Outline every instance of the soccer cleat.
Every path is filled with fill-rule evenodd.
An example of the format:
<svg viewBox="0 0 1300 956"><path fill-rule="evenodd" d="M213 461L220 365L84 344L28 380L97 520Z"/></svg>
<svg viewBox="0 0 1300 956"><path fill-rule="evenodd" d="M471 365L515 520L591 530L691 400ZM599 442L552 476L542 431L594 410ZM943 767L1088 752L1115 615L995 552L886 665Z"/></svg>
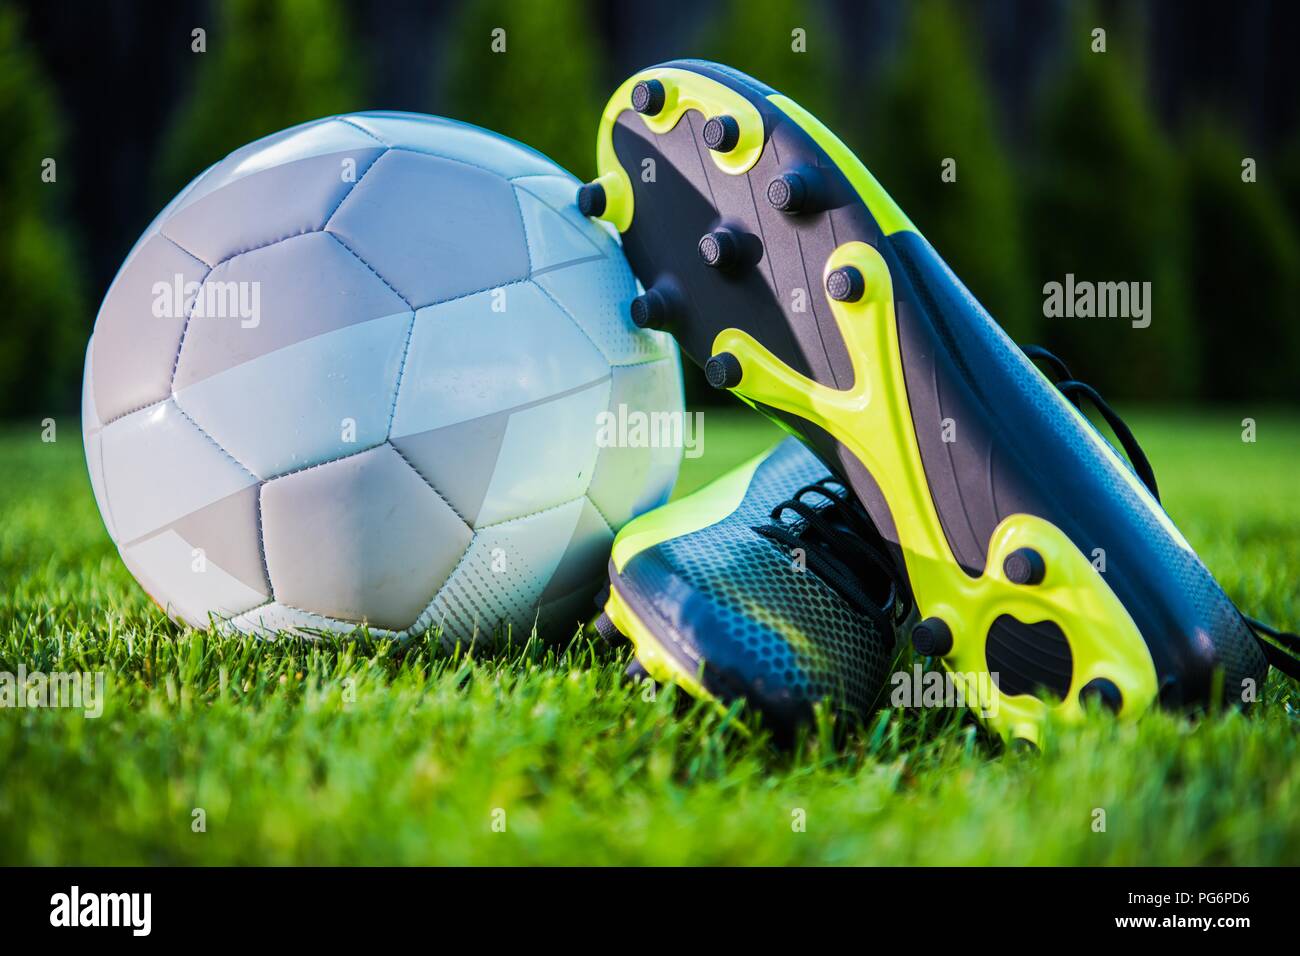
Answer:
<svg viewBox="0 0 1300 956"><path fill-rule="evenodd" d="M1146 461L1125 463L1076 406L1096 393L1071 380L1056 387L981 307L857 158L813 116L788 98L735 70L686 59L647 69L624 84L606 106L599 129L597 181L608 199L602 217L623 232L625 251L644 288L674 296L672 332L715 387L728 388L802 438L851 487L905 569L923 621L920 644L931 647L997 732L1034 741L1049 707L1070 719L1082 716L1087 687L1127 719L1153 704L1204 706L1216 695L1240 702L1262 683L1277 649L1261 642L1162 509ZM629 96L636 84L654 82L663 97L654 115L634 112ZM732 258L722 269L721 234Z"/></svg>
<svg viewBox="0 0 1300 956"><path fill-rule="evenodd" d="M860 719L878 704L910 605L900 575L861 507L800 442L791 438L691 495L635 518L616 537L610 563L610 590L595 630L608 636L612 628L634 642L638 667L659 682L675 682L695 696L729 702L742 698L759 711L779 740L787 740L797 725L811 718L815 703L825 698L838 714Z"/></svg>

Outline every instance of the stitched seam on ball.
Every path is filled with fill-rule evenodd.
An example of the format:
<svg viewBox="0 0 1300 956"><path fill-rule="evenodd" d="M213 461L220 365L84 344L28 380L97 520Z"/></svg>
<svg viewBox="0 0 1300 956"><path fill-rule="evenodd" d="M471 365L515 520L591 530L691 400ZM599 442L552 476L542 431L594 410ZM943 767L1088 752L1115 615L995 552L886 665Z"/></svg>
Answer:
<svg viewBox="0 0 1300 956"><path fill-rule="evenodd" d="M408 358L416 321L416 312L412 311L411 317L406 332L392 399L389 411L385 434L387 441L391 436L392 429L395 419L396 410L400 394L400 390Z"/></svg>
<svg viewBox="0 0 1300 956"><path fill-rule="evenodd" d="M533 281L526 275L521 277L470 291L458 294L449 298L433 301L422 305L417 308L418 311L451 303L490 291L503 290L510 287L529 283Z"/></svg>
<svg viewBox="0 0 1300 956"><path fill-rule="evenodd" d="M458 157L436 152L430 149L404 144L388 144L390 150L408 152L420 155L425 155L477 169L490 174L508 184L510 180L495 169Z"/></svg>
<svg viewBox="0 0 1300 956"><path fill-rule="evenodd" d="M582 497L586 498L587 502L594 508L611 533L616 533L613 524L601 508L590 495L590 484L586 492L584 492Z"/></svg>
<svg viewBox="0 0 1300 956"><path fill-rule="evenodd" d="M468 530L473 534L474 529L469 520L463 515L458 510L447 497L442 494L433 484L389 439L385 441L406 464L465 525Z"/></svg>
<svg viewBox="0 0 1300 956"><path fill-rule="evenodd" d="M480 532L514 523L561 508L586 498L585 491L584 493L554 505L512 518L480 526L475 530Z"/></svg>
<svg viewBox="0 0 1300 956"><path fill-rule="evenodd" d="M184 344L187 337L194 310L205 285L212 272L212 266L207 271L199 282L198 289L183 322L181 334L173 361L173 365L169 379L168 388L169 397L175 397L174 385ZM160 228L160 233L171 242L188 255L195 257L172 239L163 234Z"/></svg>
<svg viewBox="0 0 1300 956"><path fill-rule="evenodd" d="M259 484L257 489L256 526L260 558L266 581L269 596L272 601L276 599L269 569L269 559L265 541L263 515L263 502L262 498L265 482Z"/></svg>
<svg viewBox="0 0 1300 956"><path fill-rule="evenodd" d="M161 399L155 400L117 415L107 421L102 422L100 431L102 432L109 425L121 419L129 416L143 410L163 405L172 400L173 396L171 394Z"/></svg>
<svg viewBox="0 0 1300 956"><path fill-rule="evenodd" d="M370 171L390 150L386 148L382 152L378 153L365 167L356 178L349 188L343 194L333 208L324 219L318 231L327 231L332 220L342 206L355 190Z"/></svg>
<svg viewBox="0 0 1300 956"><path fill-rule="evenodd" d="M411 314L404 340L402 353L385 431L385 442L391 433L401 386L406 366L415 325L417 310L407 298L403 295L368 262L363 258L335 233L326 232L366 268L409 308Z"/></svg>
<svg viewBox="0 0 1300 956"><path fill-rule="evenodd" d="M528 263L527 277L531 279L533 272L533 263L529 238L526 222L522 209L522 205L519 198L518 191L515 187L510 186L510 190L516 209L517 214L519 218L524 240L525 253Z"/></svg>
<svg viewBox="0 0 1300 956"><path fill-rule="evenodd" d="M583 326L577 320L569 310L563 305L547 290L538 282L530 280L556 307L560 309L569 320L588 341L607 365L612 364L609 358Z"/></svg>
<svg viewBox="0 0 1300 956"><path fill-rule="evenodd" d="M179 413L205 438L227 458L236 465L246 474L256 482L261 482L260 477L240 461L197 423L183 408L178 401L173 400L174 405Z"/></svg>
<svg viewBox="0 0 1300 956"><path fill-rule="evenodd" d="M163 223L159 227L157 234L170 243L183 253L210 271L212 266L178 242L164 231L163 231L167 223Z"/></svg>
<svg viewBox="0 0 1300 956"><path fill-rule="evenodd" d="M376 142L387 147L391 148L392 144L379 137L378 135L366 129L348 116L337 116L332 118L357 130Z"/></svg>
<svg viewBox="0 0 1300 956"><path fill-rule="evenodd" d="M335 232L325 231L325 234L332 238L354 257L406 305L408 310L414 313L417 308L403 295L368 262L354 250Z"/></svg>
<svg viewBox="0 0 1300 956"><path fill-rule="evenodd" d="M193 419L173 396L173 403L177 410L195 429L232 462L238 466L257 483L257 507L256 520L259 554L269 596L273 601L275 596L270 574L262 526L262 493L265 483L250 469L241 462Z"/></svg>
<svg viewBox="0 0 1300 956"><path fill-rule="evenodd" d="M388 442L384 439L363 448L351 450L342 455L289 470L266 476L263 480L264 483L278 480L341 461L369 452L382 447Z"/></svg>

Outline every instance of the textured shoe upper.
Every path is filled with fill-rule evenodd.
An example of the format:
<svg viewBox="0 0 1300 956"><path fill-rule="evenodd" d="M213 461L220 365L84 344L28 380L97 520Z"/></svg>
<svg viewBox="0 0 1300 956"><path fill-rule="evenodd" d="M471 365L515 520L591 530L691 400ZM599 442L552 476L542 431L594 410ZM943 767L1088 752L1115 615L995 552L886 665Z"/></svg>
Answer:
<svg viewBox="0 0 1300 956"><path fill-rule="evenodd" d="M632 557L622 569L619 587L641 610L650 612L657 635L690 671L706 660L704 678L707 689L725 699L744 695L781 724L807 716L814 701L829 697L839 708L862 714L875 705L896 648L896 632L882 634L840 594L778 544L758 534L753 528L771 522L771 509L802 487L827 477L826 468L795 439L787 439L756 469L745 497L735 511L705 528L662 542Z"/></svg>

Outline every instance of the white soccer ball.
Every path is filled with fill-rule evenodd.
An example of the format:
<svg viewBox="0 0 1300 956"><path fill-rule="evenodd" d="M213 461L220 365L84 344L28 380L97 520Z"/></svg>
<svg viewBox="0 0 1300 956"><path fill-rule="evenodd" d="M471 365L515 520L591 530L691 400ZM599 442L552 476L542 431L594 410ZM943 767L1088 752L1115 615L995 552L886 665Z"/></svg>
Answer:
<svg viewBox="0 0 1300 956"><path fill-rule="evenodd" d="M310 122L243 147L201 175L167 206L135 245L103 301L88 350L83 391L83 433L94 494L109 532L133 576L167 613L199 628L215 621L245 632L347 632L364 623L376 634L409 635L440 627L445 642L528 635L536 621L571 631L604 578L612 536L630 518L665 501L678 471L680 447L603 447L601 417L683 411L679 357L669 336L636 329L627 310L638 289L615 234L580 214L573 203L579 182L536 151L474 126L411 113L362 113Z"/></svg>

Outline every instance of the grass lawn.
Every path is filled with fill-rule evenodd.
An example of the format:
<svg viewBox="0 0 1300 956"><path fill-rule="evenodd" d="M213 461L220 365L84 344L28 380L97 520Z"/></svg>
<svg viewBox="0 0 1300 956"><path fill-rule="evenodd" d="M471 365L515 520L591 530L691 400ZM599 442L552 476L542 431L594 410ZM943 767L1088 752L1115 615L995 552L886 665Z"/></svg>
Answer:
<svg viewBox="0 0 1300 956"><path fill-rule="evenodd" d="M888 711L836 749L824 727L788 754L736 729L746 715L721 716L666 688L652 701L621 680L627 651L582 639L561 650L530 643L503 661L454 660L428 646L223 639L179 629L155 609L122 566L103 529L89 490L75 419L65 419L56 444L41 444L38 426L0 431L0 670L106 671L106 703L99 720L68 710L0 709L0 863L903 864L1300 863L1300 693L1275 674L1254 713L1223 713L1195 721L1159 713L1123 727L1103 718L1083 729L1055 728L1043 754L1006 753L959 711ZM1292 628L1300 623L1299 415L1259 410L1245 413L1129 415L1155 466L1170 512L1233 597L1254 614ZM776 432L752 414L708 411L704 455L685 464L681 487L690 489L777 439ZM1243 414L1257 419L1257 442L1240 440ZM1095 810L1105 810L1105 832L1094 832Z"/></svg>

